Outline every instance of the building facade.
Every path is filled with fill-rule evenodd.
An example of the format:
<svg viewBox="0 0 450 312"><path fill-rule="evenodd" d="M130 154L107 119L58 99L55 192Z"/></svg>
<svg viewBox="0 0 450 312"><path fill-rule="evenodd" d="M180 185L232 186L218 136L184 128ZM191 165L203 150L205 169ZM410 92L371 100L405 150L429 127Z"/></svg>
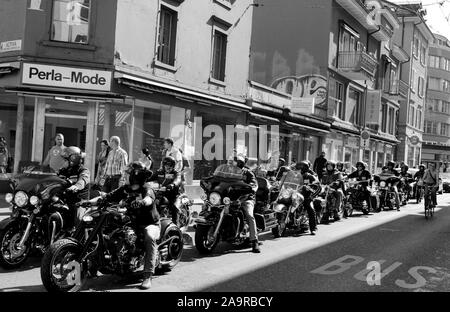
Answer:
<svg viewBox="0 0 450 312"><path fill-rule="evenodd" d="M450 41L446 38L438 34L434 34L435 38L434 42L429 46L428 67L428 80L426 96L426 104L423 139L422 162L425 164L430 163L437 163L447 167L447 163L450 162L450 100Z"/></svg>
<svg viewBox="0 0 450 312"><path fill-rule="evenodd" d="M400 85L398 66L408 58L406 52L391 40L399 27L400 21L391 10L383 10L373 18L371 14L374 1L341 0L331 1L279 1L277 7L277 15L264 7L255 8L254 14L251 49L250 81L279 91L290 98L290 111L304 117L312 117L329 124L328 133L319 134L310 142L318 147L316 152L325 151L327 159L347 162L349 167L361 160L366 161L373 172L380 170L385 161L394 158L394 146L400 142L396 137L397 119L400 94L398 90ZM380 1L375 1L375 5L383 8L384 4ZM318 128L318 125L310 124L310 128Z"/></svg>
<svg viewBox="0 0 450 312"><path fill-rule="evenodd" d="M401 64L400 75L401 81L409 84L409 86L406 98L400 99L400 109L398 123L398 136L401 142L397 145L396 154L396 160L407 164L411 167L418 166L421 160L423 137L423 125L425 110L425 101L427 69L428 46L434 39L433 35L429 28L424 21L424 12L420 4L413 4L391 7L395 11L397 15L402 21L400 28L394 35L394 43L402 47L408 54L409 60Z"/></svg>
<svg viewBox="0 0 450 312"><path fill-rule="evenodd" d="M214 0L185 1L179 0L146 1L140 0L82 0L76 1L54 0L31 1L21 0L2 4L0 23L0 111L0 135L6 137L14 162L10 172L21 172L26 165L41 163L51 146L56 132L65 134L65 145L77 145L87 152L86 164L93 173L101 140L117 134L122 140L122 147L129 153L129 160L137 160L142 147L149 147L157 169L162 158L163 142L164 137L171 137L191 161L187 175L188 185L205 176L226 159L233 148L246 152L249 142L249 135L236 135L236 125L248 123L250 104L247 98L247 87L252 14L253 8L252 1ZM206 156L204 150L214 152Z"/></svg>

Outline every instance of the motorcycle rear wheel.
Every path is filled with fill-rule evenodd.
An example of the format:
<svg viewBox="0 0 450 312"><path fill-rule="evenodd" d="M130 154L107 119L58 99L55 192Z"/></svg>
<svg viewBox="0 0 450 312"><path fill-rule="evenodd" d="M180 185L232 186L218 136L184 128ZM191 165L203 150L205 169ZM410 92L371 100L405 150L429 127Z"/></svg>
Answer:
<svg viewBox="0 0 450 312"><path fill-rule="evenodd" d="M215 248L220 240L220 234L218 234L216 238L212 238L212 235L214 231L214 227L210 225L209 226L201 225L197 225L195 232L195 240L194 238L196 249L202 254L210 254Z"/></svg>
<svg viewBox="0 0 450 312"><path fill-rule="evenodd" d="M0 266L6 269L14 269L22 265L27 259L31 249L31 237L28 237L27 241L26 241L22 250L17 249L17 246L21 239L24 233L25 229L21 229L19 221L13 221L0 231Z"/></svg>
<svg viewBox="0 0 450 312"><path fill-rule="evenodd" d="M69 284L67 280L68 274L73 272L69 263L70 263L79 257L82 249L80 244L69 239L62 239L51 245L49 249L45 254L42 260L41 268L40 272L42 281L44 286L48 292L54 292L58 293L67 292L77 292L82 288L87 276L87 272L86 267L82 264L80 264L79 280L72 285ZM61 278L56 277L55 274L61 276ZM60 259L61 263L56 262Z"/></svg>

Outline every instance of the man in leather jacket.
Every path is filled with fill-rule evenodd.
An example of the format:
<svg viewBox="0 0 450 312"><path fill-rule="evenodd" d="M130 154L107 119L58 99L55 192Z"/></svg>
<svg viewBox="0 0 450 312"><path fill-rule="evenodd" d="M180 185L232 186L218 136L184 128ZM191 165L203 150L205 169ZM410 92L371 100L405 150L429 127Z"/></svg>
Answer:
<svg viewBox="0 0 450 312"><path fill-rule="evenodd" d="M274 176L277 181L280 181L283 176L285 172L289 171L289 168L284 164L286 163L284 158L279 158L278 168L276 170L270 171L268 172L267 176L269 177Z"/></svg>
<svg viewBox="0 0 450 312"><path fill-rule="evenodd" d="M169 204L170 211L172 216L172 220L177 226L179 223L179 207L181 206L181 202L179 198L180 190L180 186L182 182L181 174L175 170L175 166L176 162L174 158L170 156L163 158L162 164L162 168L154 172L148 181L157 181L160 185L160 191L162 191L164 197L168 200Z"/></svg>
<svg viewBox="0 0 450 312"><path fill-rule="evenodd" d="M364 199L365 199L369 206L371 206L370 193L368 189L368 186L370 181L372 177L371 173L367 170L366 169L366 164L360 161L359 160L356 164L356 171L352 172L348 177L349 179L356 178L358 182L359 181L365 181L362 184L363 191L364 195Z"/></svg>
<svg viewBox="0 0 450 312"><path fill-rule="evenodd" d="M412 174L408 173L409 166L405 164L401 167L401 170L399 176L401 178L405 180L399 183L399 187L404 189L404 190L408 196L408 198L411 191L410 180L414 179L413 178Z"/></svg>
<svg viewBox="0 0 450 312"><path fill-rule="evenodd" d="M89 192L90 172L81 162L83 155L79 147L73 146L65 147L60 156L67 160L67 166L60 169L57 173L58 176L68 179L74 184L65 190L74 195L69 197L69 207L74 205L77 202L81 200L85 200L89 198ZM75 227L80 222L86 210L84 207L77 207L75 214Z"/></svg>
<svg viewBox="0 0 450 312"><path fill-rule="evenodd" d="M124 185L101 197L94 198L89 202L99 204L103 201L110 202L117 202L123 199L132 199L129 209L135 210L137 225L139 229L144 231L145 252L143 278L143 282L140 286L141 289L149 289L151 286L152 277L155 271L157 256L157 241L160 237L161 231L160 216L155 203L155 194L152 188L146 182L153 172L146 170L140 162L136 161L127 165L126 173L129 181Z"/></svg>
<svg viewBox="0 0 450 312"><path fill-rule="evenodd" d="M306 209L308 214L309 224L311 235L315 235L315 231L317 231L316 220L316 212L312 205L313 200L311 197L312 191L308 186L314 184L319 184L318 177L310 173L310 169L308 161L302 161L296 164L295 169L296 171L300 170L303 178L304 187L302 193L304 197L304 206Z"/></svg>
<svg viewBox="0 0 450 312"><path fill-rule="evenodd" d="M335 197L336 195L336 206L338 207L334 207L334 215L335 219L340 219L337 212L340 208L342 204L344 195L343 190L343 181L342 183L343 178L342 173L336 169L336 163L333 161L328 161L325 167L325 171L322 177L321 184L326 185L336 184L336 188L332 188L336 191Z"/></svg>
<svg viewBox="0 0 450 312"><path fill-rule="evenodd" d="M396 164L395 163L394 161L388 161L387 166L387 173L395 176L398 177L400 176L399 172L394 169ZM393 190L395 194L395 196L397 211L401 210L400 209L400 197L398 191L397 184L396 182L393 186Z"/></svg>
<svg viewBox="0 0 450 312"><path fill-rule="evenodd" d="M252 246L252 251L255 253L260 253L257 230L256 221L253 213L256 202L256 192L258 188L258 183L256 177L252 171L245 166L246 161L245 157L241 155L237 155L234 159L233 165L234 165L242 170L242 174L243 182L251 186L252 191L249 193L247 198L243 205L243 209L245 213L249 226L250 234L250 239Z"/></svg>

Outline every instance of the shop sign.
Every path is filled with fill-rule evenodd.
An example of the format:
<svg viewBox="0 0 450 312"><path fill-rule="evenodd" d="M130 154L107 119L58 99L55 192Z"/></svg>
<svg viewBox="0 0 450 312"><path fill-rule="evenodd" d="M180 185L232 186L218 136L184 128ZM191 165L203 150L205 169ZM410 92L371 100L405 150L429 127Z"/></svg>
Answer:
<svg viewBox="0 0 450 312"><path fill-rule="evenodd" d="M103 91L110 91L111 86L112 72L99 70L48 65L25 63L23 64L22 83L25 84L38 85L43 86L80 89Z"/></svg>
<svg viewBox="0 0 450 312"><path fill-rule="evenodd" d="M0 42L0 53L7 52L16 51L20 51L22 48L22 40L14 40L10 41Z"/></svg>
<svg viewBox="0 0 450 312"><path fill-rule="evenodd" d="M366 103L366 124L379 124L380 109L381 101L381 90L368 90L367 92Z"/></svg>
<svg viewBox="0 0 450 312"><path fill-rule="evenodd" d="M414 135L415 136L411 136L410 139L410 143L413 145L417 145L420 141L419 137Z"/></svg>

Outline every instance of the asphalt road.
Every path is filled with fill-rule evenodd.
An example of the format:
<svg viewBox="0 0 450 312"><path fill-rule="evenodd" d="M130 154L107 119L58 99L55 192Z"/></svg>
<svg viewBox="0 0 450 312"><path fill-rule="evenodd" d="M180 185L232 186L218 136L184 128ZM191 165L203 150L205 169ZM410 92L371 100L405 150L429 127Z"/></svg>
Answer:
<svg viewBox="0 0 450 312"><path fill-rule="evenodd" d="M450 194L438 195L438 205L432 220L426 220L423 214L423 205L410 204L403 207L400 212L392 211L363 215L357 212L351 218L326 225L320 225L316 236L304 235L274 239L269 232L260 236L262 253L254 254L248 249L234 250L224 243L220 244L215 252L209 256L200 256L192 244L193 232L188 232L186 238L188 239L181 262L170 272L154 277L152 292L171 291L177 292L218 291L240 292L253 291L261 292L268 291L318 291L386 291L390 292L413 291L450 291ZM39 270L40 258L32 258L19 270L10 272L0 269L0 292L25 291L46 291L41 284ZM134 278L124 278L108 275L92 279L86 284L85 291L141 291L136 288L140 282ZM0 209L0 219L6 216L4 209ZM370 263L370 274L366 269Z"/></svg>

